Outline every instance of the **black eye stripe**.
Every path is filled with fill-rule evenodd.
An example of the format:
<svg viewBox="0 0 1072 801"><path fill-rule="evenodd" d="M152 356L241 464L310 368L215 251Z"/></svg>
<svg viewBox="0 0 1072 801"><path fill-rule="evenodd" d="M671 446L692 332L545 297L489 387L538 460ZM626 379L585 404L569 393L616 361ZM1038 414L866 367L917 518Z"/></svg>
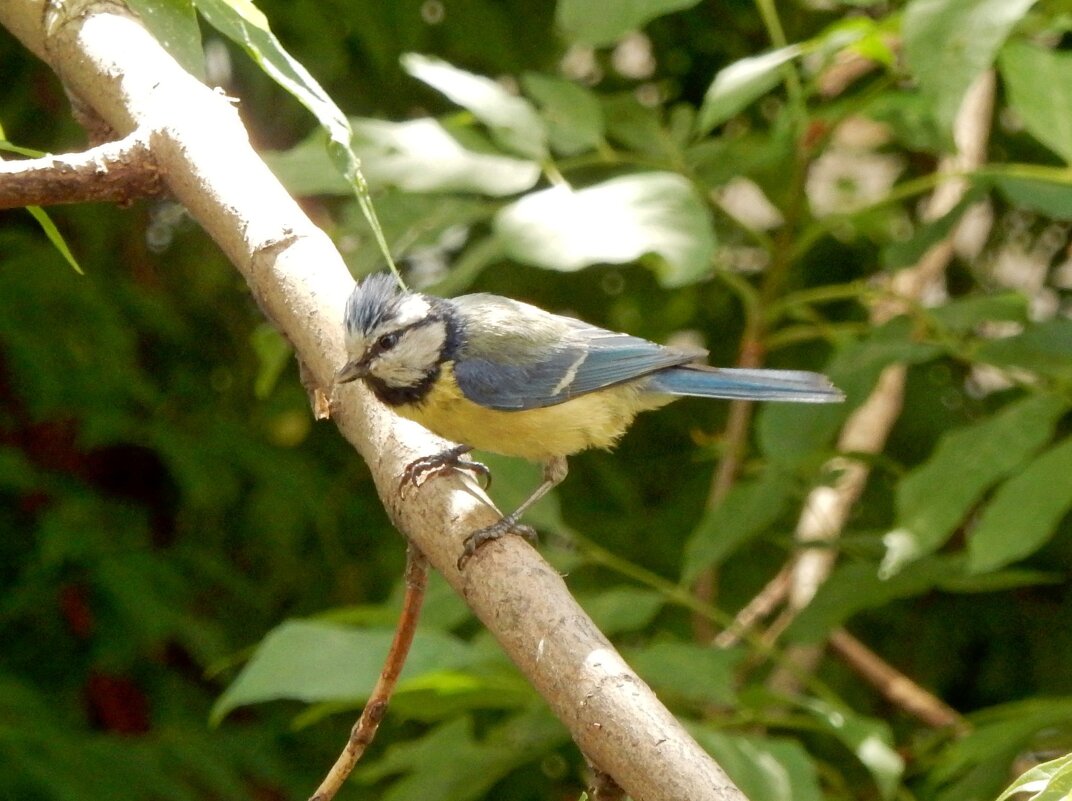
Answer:
<svg viewBox="0 0 1072 801"><path fill-rule="evenodd" d="M428 325L440 320L441 318L437 316L428 316L405 326L386 333L377 338L369 350L370 356L376 356L394 347L402 338L407 332L423 326ZM393 341L388 344L380 344L388 337L393 338Z"/></svg>

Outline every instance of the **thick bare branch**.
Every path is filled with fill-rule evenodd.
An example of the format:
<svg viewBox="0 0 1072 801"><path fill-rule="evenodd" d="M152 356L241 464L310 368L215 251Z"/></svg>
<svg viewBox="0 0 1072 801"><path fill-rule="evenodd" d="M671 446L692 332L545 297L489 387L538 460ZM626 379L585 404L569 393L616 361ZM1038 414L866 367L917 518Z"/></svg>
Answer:
<svg viewBox="0 0 1072 801"><path fill-rule="evenodd" d="M520 538L506 537L481 549L461 573L456 566L466 534L499 518L478 485L462 476L439 478L400 498L397 479L411 460L445 447L422 428L395 417L354 384L336 393L333 416L340 430L368 462L382 500L395 523L464 598L569 729L584 753L638 801L687 798L696 801L741 799L740 792L638 678L570 596L561 578ZM6 0L0 4L0 22L53 67L67 85L121 135L139 128L148 132L149 145L171 191L211 235L244 276L261 306L294 346L312 385L328 388L335 369L344 361L341 318L353 281L329 239L308 220L252 150L233 104L184 72L135 21L110 5L79 4L76 16L46 16L46 0Z"/></svg>
<svg viewBox="0 0 1072 801"><path fill-rule="evenodd" d="M0 161L0 210L31 205L47 206L64 203L93 202L125 202L143 197L161 195L163 183L150 154L148 144L138 131L119 141L106 143L80 153L47 156L35 159Z"/></svg>

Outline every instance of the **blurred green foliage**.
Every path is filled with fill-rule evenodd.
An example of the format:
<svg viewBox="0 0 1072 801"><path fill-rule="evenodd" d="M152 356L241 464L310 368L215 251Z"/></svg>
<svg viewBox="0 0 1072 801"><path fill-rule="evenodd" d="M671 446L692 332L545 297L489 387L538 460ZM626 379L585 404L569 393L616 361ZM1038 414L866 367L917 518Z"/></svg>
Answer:
<svg viewBox="0 0 1072 801"><path fill-rule="evenodd" d="M712 472L726 449L726 404L688 400L640 420L616 451L575 458L569 481L529 518L544 530L544 549L596 620L752 799L994 798L1019 769L1069 750L1072 739L1072 615L1068 415L1072 369L1069 140L1071 100L1068 3L940 0L769 3L373 0L271 2L258 4L279 40L348 115L388 243L413 285L445 293L486 288L649 338L698 337L721 365L754 350L771 366L826 370L848 394L844 407L767 406L755 414L740 475L720 505L710 506ZM25 211L0 214L0 799L217 799L307 797L335 757L376 674L399 601L404 544L389 526L363 464L327 424L315 424L284 344L264 322L241 279L183 212L166 203L49 209L86 273L77 276ZM381 732L341 797L450 799L577 797L585 769L568 736L447 587L434 576L414 655ZM255 144L345 254L356 276L382 267L382 257L310 114L208 24L195 25L197 7L217 26L238 4L141 0L134 4L184 61L236 98ZM841 427L889 364L909 365L903 409L893 429L839 540L836 569L771 652L754 641L716 650L695 635L696 617L725 624L795 553L792 535L807 491L836 477L826 465ZM840 661L825 658L797 696L784 697L766 683L786 644L821 643L840 626L969 718L968 735L933 730L886 701ZM0 115L9 141L59 152L83 146L55 76L0 32ZM970 176L966 201L923 223L917 203L939 183L935 168L952 143L951 121L969 84L993 65L999 85L986 166ZM965 220L943 288L881 326L868 322L883 276L912 264ZM536 480L532 467L490 458L504 508ZM1068 774L1066 758L1028 774L1057 794ZM689 594L693 579L718 574L715 605Z"/></svg>

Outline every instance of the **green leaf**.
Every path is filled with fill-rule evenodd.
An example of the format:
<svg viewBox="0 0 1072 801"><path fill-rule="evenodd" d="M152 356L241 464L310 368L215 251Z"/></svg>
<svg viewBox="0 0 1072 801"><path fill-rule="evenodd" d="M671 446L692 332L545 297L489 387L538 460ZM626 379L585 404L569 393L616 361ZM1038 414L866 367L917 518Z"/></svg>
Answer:
<svg viewBox="0 0 1072 801"><path fill-rule="evenodd" d="M193 0L128 0L127 4L138 16L148 30L174 59L189 73L203 81L205 77L203 48Z"/></svg>
<svg viewBox="0 0 1072 801"><path fill-rule="evenodd" d="M310 111L328 133L331 141L344 148L349 148L350 130L346 117L305 67L286 51L272 32L264 15L249 0L194 0L197 9L214 28L243 48L252 59L275 81Z"/></svg>
<svg viewBox="0 0 1072 801"><path fill-rule="evenodd" d="M1025 772L1019 777L998 797L996 801L1005 801L1014 795L1025 793L1031 794L1027 801L1067 801L1072 795L1072 753L1063 756L1036 766Z"/></svg>
<svg viewBox="0 0 1072 801"><path fill-rule="evenodd" d="M381 759L361 765L354 777L363 784L371 784L396 774L402 774L385 792L375 794L384 801L411 801L415 799L443 799L447 801L472 801L486 797L490 788L519 766L534 761L570 740L567 731L548 711L540 707L515 716L487 731L479 742L474 736L472 718L466 717L444 723L418 739L389 746Z"/></svg>
<svg viewBox="0 0 1072 801"><path fill-rule="evenodd" d="M699 705L713 704L723 706L733 706L736 702L735 687L735 672L745 654L741 649L715 649L706 645L678 642L659 642L641 649L630 649L627 656L629 662L641 677L663 697L669 696Z"/></svg>
<svg viewBox="0 0 1072 801"><path fill-rule="evenodd" d="M719 565L739 547L771 526L782 514L792 493L792 481L784 474L777 471L768 471L758 480L738 482L715 508L706 512L686 542L681 579L682 583L689 584L706 568Z"/></svg>
<svg viewBox="0 0 1072 801"><path fill-rule="evenodd" d="M539 179L540 169L536 163L497 154L475 152L466 148L436 120L425 118L400 123L368 119L353 119L355 150L362 160L366 177L371 187L394 187L412 193L477 193L495 197L520 193L534 186ZM286 152L265 154L265 161L291 192L300 195L327 194L350 194L352 188L333 166L325 151L322 134L315 134Z"/></svg>
<svg viewBox="0 0 1072 801"><path fill-rule="evenodd" d="M804 49L799 45L791 45L761 55L748 57L733 63L719 71L706 93L700 111L697 126L697 134L703 135L735 116L749 105L779 84L783 76L783 67L802 53Z"/></svg>
<svg viewBox="0 0 1072 801"><path fill-rule="evenodd" d="M611 637L627 632L637 631L649 625L667 601L662 593L641 588L621 586L602 590L595 593L580 595L579 602L603 633Z"/></svg>
<svg viewBox="0 0 1072 801"><path fill-rule="evenodd" d="M591 91L582 86L558 77L529 72L522 76L521 81L524 91L538 102L547 125L550 144L555 151L564 155L573 155L596 149L604 145L605 122L602 107Z"/></svg>
<svg viewBox="0 0 1072 801"><path fill-rule="evenodd" d="M413 76L439 91L455 103L470 111L479 120L487 126L494 140L503 147L528 158L542 161L547 155L547 133L542 120L529 102L508 92L503 86L488 78L467 72L437 58L411 53L401 56L402 67Z"/></svg>
<svg viewBox="0 0 1072 801"><path fill-rule="evenodd" d="M905 10L902 26L906 59L924 94L933 105L935 117L946 136L951 135L952 123L966 92L978 75L991 66L999 50L1015 24L1024 16L1035 0L911 0Z"/></svg>
<svg viewBox="0 0 1072 801"><path fill-rule="evenodd" d="M929 361L942 353L941 348L934 344L917 342L911 334L913 323L905 318L898 318L873 331L864 339L848 343L839 350L823 370L846 395L845 404L764 404L756 415L760 448L766 457L783 465L794 466L811 459L828 447L847 415L868 397L884 368L895 362L914 364Z"/></svg>
<svg viewBox="0 0 1072 801"><path fill-rule="evenodd" d="M432 119L421 119L398 123L367 119L355 121L355 146L365 164L366 175L372 185L391 185L410 192L476 192L492 196L515 194L530 188L539 180L540 167L534 162L492 153L480 153L466 148L437 121Z"/></svg>
<svg viewBox="0 0 1072 801"><path fill-rule="evenodd" d="M270 395L287 364L293 351L289 343L274 326L262 322L251 335L251 344L258 361L258 370L254 385L254 397L263 400Z"/></svg>
<svg viewBox="0 0 1072 801"><path fill-rule="evenodd" d="M983 342L977 349L974 355L977 360L1000 367L1024 369L1065 382L1072 380L1072 321L1058 318L1028 327L1020 335Z"/></svg>
<svg viewBox="0 0 1072 801"><path fill-rule="evenodd" d="M1065 696L1036 697L992 707L972 716L973 730L954 741L938 755L930 772L931 782L947 782L981 765L996 765L1007 768L1014 758L1042 731L1054 726L1065 727L1072 716L1072 698ZM1001 785L1008 779L1001 779Z"/></svg>
<svg viewBox="0 0 1072 801"><path fill-rule="evenodd" d="M1013 205L1045 215L1056 220L1072 220L1072 172L1069 172L1066 183L1060 183L1002 176L988 178Z"/></svg>
<svg viewBox="0 0 1072 801"><path fill-rule="evenodd" d="M290 699L311 702L360 700L367 697L378 678L394 632L390 629L362 630L314 620L290 620L277 627L266 636L241 672L216 702L211 713L211 721L216 725L231 711L240 706L280 699ZM456 638L442 632L421 630L416 635L402 674L403 680L468 664L472 657L468 646Z"/></svg>
<svg viewBox="0 0 1072 801"><path fill-rule="evenodd" d="M825 796L820 788L815 764L809 754L799 742L768 736L749 736L732 735L695 725L689 727L689 731L701 746L713 756L718 765L722 767L747 798L765 801L821 801Z"/></svg>
<svg viewBox="0 0 1072 801"><path fill-rule="evenodd" d="M56 225L44 210L38 206L27 206L27 210L38 223L53 246L64 258L74 271L80 275L85 275L81 267Z"/></svg>
<svg viewBox="0 0 1072 801"><path fill-rule="evenodd" d="M608 138L638 153L675 163L681 158L679 148L663 125L660 109L643 105L632 92L599 97L605 118Z"/></svg>
<svg viewBox="0 0 1072 801"><path fill-rule="evenodd" d="M1056 421L1067 411L1067 401L1052 395L1030 396L1009 405L993 416L943 435L930 459L907 475L898 485L895 498L897 527L883 538L888 548L883 561L883 571L888 575L895 573L910 562L939 548L952 534L991 486L1017 469L1052 437Z"/></svg>
<svg viewBox="0 0 1072 801"><path fill-rule="evenodd" d="M699 0L608 0L604 2L594 3L587 0L558 0L555 19L558 26L572 41L597 47L614 43L628 33L641 28L648 22L660 16L696 6Z"/></svg>
<svg viewBox="0 0 1072 801"><path fill-rule="evenodd" d="M809 643L820 642L831 631L845 624L850 618L864 610L881 607L895 600L916 596L930 591L944 582L963 573L963 560L959 557L927 557L913 565L911 570L905 570L889 578L882 577L874 564L869 562L847 563L838 566L820 589L812 601L791 625L786 635L791 641Z"/></svg>
<svg viewBox="0 0 1072 801"><path fill-rule="evenodd" d="M959 334L969 333L985 322L1001 321L1023 323L1028 323L1028 300L1021 292L1005 292L997 294L984 294L967 296L950 301L944 305L928 310L929 315L937 321L946 331Z"/></svg>
<svg viewBox="0 0 1072 801"><path fill-rule="evenodd" d="M966 210L979 201L984 193L979 186L972 191L968 192L951 210L938 219L919 226L907 240L894 242L883 250L882 257L883 267L888 270L894 270L916 264L930 248L948 237L962 217Z"/></svg>
<svg viewBox="0 0 1072 801"><path fill-rule="evenodd" d="M654 253L661 258L652 264L659 280L665 286L683 286L709 274L716 244L709 214L687 180L672 173L643 173L616 178L578 191L564 185L532 193L500 211L494 219L494 229L508 256L522 262L568 273L598 263L622 264Z"/></svg>
<svg viewBox="0 0 1072 801"><path fill-rule="evenodd" d="M905 768L905 763L894 747L894 739L889 725L885 722L859 715L843 705L836 705L814 698L801 702L803 707L814 714L824 728L844 744L871 773L883 799L894 798Z"/></svg>
<svg viewBox="0 0 1072 801"><path fill-rule="evenodd" d="M311 112L327 135L327 151L332 162L345 178L355 195L387 264L397 275L397 270L377 218L359 160L352 147L352 132L348 119L305 67L288 53L270 30L266 17L248 0L194 0L199 11L212 26L244 49L263 71Z"/></svg>
<svg viewBox="0 0 1072 801"><path fill-rule="evenodd" d="M1007 43L1000 56L1000 71L1005 84L1011 108L1016 111L1028 132L1064 159L1066 163L1072 163L1072 55L1018 41Z"/></svg>
<svg viewBox="0 0 1072 801"><path fill-rule="evenodd" d="M1052 537L1058 524L1072 506L1072 451L1072 438L1068 438L1039 456L1009 479L1000 487L971 532L968 542L969 571L977 573L996 569L1033 553Z"/></svg>

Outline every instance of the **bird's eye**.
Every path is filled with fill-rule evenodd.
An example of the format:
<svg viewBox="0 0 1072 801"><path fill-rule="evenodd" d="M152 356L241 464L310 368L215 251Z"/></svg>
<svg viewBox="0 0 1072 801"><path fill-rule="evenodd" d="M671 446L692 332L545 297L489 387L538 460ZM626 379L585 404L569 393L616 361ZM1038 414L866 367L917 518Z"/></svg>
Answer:
<svg viewBox="0 0 1072 801"><path fill-rule="evenodd" d="M396 331L382 335L377 341L378 348L382 350L388 350L398 343L399 335Z"/></svg>

